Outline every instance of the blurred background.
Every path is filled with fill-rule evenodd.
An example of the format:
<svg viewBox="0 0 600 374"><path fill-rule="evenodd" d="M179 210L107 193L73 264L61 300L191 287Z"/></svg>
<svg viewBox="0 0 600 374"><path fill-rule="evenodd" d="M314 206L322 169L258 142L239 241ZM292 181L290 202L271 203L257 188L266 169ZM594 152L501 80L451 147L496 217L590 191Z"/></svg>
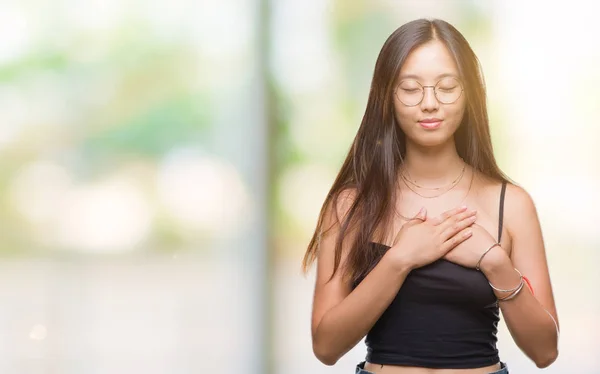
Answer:
<svg viewBox="0 0 600 374"><path fill-rule="evenodd" d="M559 358L545 373L599 373L600 257L600 160L599 140L600 34L596 1L472 1L210 0L1 0L0 11L0 357L1 373L186 373L253 374L354 373L354 364L364 359L365 348L362 342L331 368L314 358L309 335L314 271L303 277L299 266L322 203L361 121L377 54L388 35L405 22L422 17L442 18L454 24L468 39L481 60L486 78L493 140L499 164L508 175L531 192L540 214L562 331ZM512 373L530 373L538 370L516 347L502 323L499 348Z"/></svg>

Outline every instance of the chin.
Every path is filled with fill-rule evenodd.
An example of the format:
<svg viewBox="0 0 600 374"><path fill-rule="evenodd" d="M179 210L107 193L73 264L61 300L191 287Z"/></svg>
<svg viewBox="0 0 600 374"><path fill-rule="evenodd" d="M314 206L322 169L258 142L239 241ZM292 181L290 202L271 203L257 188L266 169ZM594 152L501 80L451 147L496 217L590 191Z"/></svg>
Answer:
<svg viewBox="0 0 600 374"><path fill-rule="evenodd" d="M422 147L438 147L446 144L453 141L453 134L442 131L434 131L434 132L414 134L406 139L415 145Z"/></svg>

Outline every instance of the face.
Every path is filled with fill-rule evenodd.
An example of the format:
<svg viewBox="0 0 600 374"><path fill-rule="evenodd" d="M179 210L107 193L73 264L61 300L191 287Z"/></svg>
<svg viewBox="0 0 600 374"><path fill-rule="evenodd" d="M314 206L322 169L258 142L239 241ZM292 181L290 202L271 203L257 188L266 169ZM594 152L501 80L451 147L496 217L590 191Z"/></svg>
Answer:
<svg viewBox="0 0 600 374"><path fill-rule="evenodd" d="M394 96L395 117L399 125L405 134L407 142L411 142L421 146L429 147L438 146L453 140L453 135L462 121L466 102L464 88L460 79L457 66L451 54L440 41L434 40L419 47L411 52L402 67L396 81Z"/></svg>

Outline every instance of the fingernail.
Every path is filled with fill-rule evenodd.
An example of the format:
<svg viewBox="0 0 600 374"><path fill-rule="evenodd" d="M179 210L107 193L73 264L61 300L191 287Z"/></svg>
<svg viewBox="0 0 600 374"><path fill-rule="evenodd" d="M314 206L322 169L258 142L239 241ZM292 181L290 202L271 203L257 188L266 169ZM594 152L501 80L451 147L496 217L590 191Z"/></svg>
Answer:
<svg viewBox="0 0 600 374"><path fill-rule="evenodd" d="M468 209L467 208L467 206L466 205L463 205L459 208L462 210Z"/></svg>
<svg viewBox="0 0 600 374"><path fill-rule="evenodd" d="M467 230L466 232L465 230L464 237L470 236L472 233L472 231L471 230Z"/></svg>

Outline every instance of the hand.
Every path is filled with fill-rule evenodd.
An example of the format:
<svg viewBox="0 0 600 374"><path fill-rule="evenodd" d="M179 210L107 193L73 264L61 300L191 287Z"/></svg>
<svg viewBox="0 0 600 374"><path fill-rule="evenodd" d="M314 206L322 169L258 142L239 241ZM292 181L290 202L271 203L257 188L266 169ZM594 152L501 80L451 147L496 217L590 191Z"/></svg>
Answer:
<svg viewBox="0 0 600 374"><path fill-rule="evenodd" d="M465 267L471 268L475 268L485 251L491 247L497 241L489 232L479 225L474 223L470 226L473 233L469 239L462 242L444 255L443 258L447 260ZM506 254L503 249L497 246L488 252L485 256L480 265L480 268L486 265L491 264L496 261L502 261L502 253Z"/></svg>
<svg viewBox="0 0 600 374"><path fill-rule="evenodd" d="M450 210L435 218L427 221L425 208L421 209L415 217L404 224L397 234L392 246L386 253L385 257L394 264L397 269L412 269L424 266L439 259L452 249L470 237L472 233L469 228L475 221L476 211L467 211L466 206Z"/></svg>

